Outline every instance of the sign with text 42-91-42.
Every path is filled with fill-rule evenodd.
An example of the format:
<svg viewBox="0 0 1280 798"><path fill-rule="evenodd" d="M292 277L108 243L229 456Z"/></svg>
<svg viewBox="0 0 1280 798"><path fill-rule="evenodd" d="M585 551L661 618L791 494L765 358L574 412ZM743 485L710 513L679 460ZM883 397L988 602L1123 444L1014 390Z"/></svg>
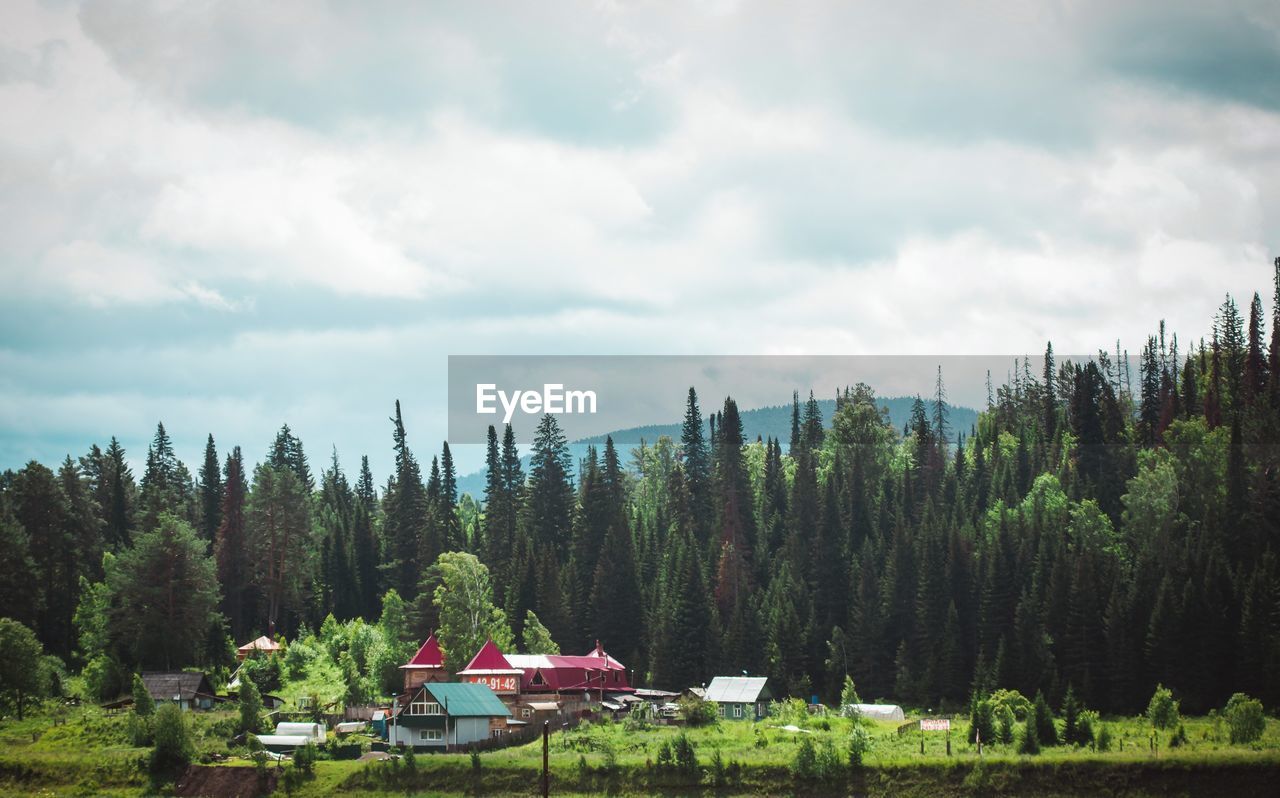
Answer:
<svg viewBox="0 0 1280 798"><path fill-rule="evenodd" d="M950 727L950 719L922 719L920 722L920 727L922 731L949 731Z"/></svg>
<svg viewBox="0 0 1280 798"><path fill-rule="evenodd" d="M491 675L469 677L465 680L474 683L483 684L487 686L496 693L513 693L517 692L519 684L519 676Z"/></svg>

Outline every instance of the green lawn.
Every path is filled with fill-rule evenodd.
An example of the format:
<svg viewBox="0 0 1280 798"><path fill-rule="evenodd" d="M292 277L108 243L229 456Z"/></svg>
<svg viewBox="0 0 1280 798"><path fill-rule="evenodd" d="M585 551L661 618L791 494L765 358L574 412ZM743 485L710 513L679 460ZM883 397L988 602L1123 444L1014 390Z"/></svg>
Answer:
<svg viewBox="0 0 1280 798"><path fill-rule="evenodd" d="M1168 733L1162 733L1158 752L1150 751L1148 726L1143 719L1108 719L1115 746L1108 752L1062 747L1045 748L1039 757L1019 756L1011 746L985 745L980 768L976 749L966 741L966 721L954 721L952 756L946 757L944 733L926 733L926 755L920 755L920 732L899 736L896 722L866 722L873 743L862 771L852 776L845 765L852 720L834 717L803 720L801 734L781 729L782 721L732 722L686 730L701 768L701 786L712 794L712 762L717 751L726 771L721 794L837 794L852 790L874 794L968 795L1013 793L1032 785L1036 794L1052 793L1062 783L1063 794L1080 794L1069 783L1108 785L1106 791L1153 795L1169 791L1170 785L1195 784L1196 773L1209 773L1225 794L1247 795L1258 783L1275 784L1280 772L1280 722L1269 720L1262 741L1245 746L1231 746L1207 718L1184 719L1188 743L1176 749L1167 747ZM144 770L148 749L131 746L126 714L108 714L94 706L62 707L49 703L23 721L0 719L0 794L89 795L143 795L152 790ZM478 774L469 755L420 754L411 773L405 762L318 761L314 778L303 783L296 794L306 796L371 793L386 789L412 795L533 794L541 765L541 744L534 744L482 754ZM586 723L573 730L553 733L550 741L554 793L685 794L699 790L687 777L659 774L656 764L663 743L671 743L682 730L668 727L629 729L622 723ZM226 746L236 716L234 711L189 714L198 755L243 754ZM804 738L820 749L829 744L841 765L839 774L823 782L797 783L790 770ZM238 756L226 766L249 766L248 761Z"/></svg>

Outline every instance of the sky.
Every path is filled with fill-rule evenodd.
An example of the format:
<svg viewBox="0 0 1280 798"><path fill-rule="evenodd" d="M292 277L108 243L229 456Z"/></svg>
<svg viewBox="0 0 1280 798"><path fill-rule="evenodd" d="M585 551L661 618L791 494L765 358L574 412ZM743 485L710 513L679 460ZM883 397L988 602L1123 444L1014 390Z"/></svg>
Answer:
<svg viewBox="0 0 1280 798"><path fill-rule="evenodd" d="M1255 289L1270 303L1273 257L1280 253L1280 6L1273 2L738 2L340 3L3 0L0 28L0 470L37 459L49 465L117 436L138 465L159 419L194 470L208 434L260 461L280 424L289 423L320 465L335 447L349 472L366 453L380 483L392 465L390 414L400 398L412 446L427 460L446 433L446 358L451 354L1038 354L1049 339L1060 353L1140 346L1161 318L1187 341L1207 334L1214 309L1230 291L1244 306Z"/></svg>

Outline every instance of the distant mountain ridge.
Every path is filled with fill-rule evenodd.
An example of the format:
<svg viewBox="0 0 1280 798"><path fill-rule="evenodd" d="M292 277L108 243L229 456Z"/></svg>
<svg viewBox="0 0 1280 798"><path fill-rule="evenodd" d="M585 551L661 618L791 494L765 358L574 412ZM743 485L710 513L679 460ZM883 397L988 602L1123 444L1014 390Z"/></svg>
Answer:
<svg viewBox="0 0 1280 798"><path fill-rule="evenodd" d="M792 405L786 404L746 410L740 413L747 442L773 437L787 445L790 439ZM585 456L588 446L602 446L608 436L616 441L640 441L653 442L663 436L679 440L683 423L677 423L646 425L621 429L573 441L569 445L574 463ZM890 423L900 431L909 420L915 397L876 398L877 405L888 410ZM948 423L952 437L957 432L969 433L976 423L979 414L972 408L947 404ZM482 500L487 470L483 469L458 478L458 494L469 493L477 500ZM818 401L825 428L829 428L835 409L835 399L823 399ZM527 472L529 456L525 455L520 459ZM704 420L704 431L709 435L709 421Z"/></svg>

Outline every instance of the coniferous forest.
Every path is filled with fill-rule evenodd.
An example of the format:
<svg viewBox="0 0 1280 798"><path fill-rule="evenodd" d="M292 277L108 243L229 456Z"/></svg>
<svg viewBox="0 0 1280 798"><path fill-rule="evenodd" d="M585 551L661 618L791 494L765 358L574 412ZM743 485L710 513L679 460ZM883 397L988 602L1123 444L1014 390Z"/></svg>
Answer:
<svg viewBox="0 0 1280 798"><path fill-rule="evenodd" d="M632 681L677 691L720 674L766 674L780 694L835 701L848 674L863 695L920 706L961 707L971 695L1001 688L1044 694L1056 705L1070 689L1083 705L1118 714L1141 711L1157 683L1173 687L1187 712L1205 712L1239 691L1280 706L1280 333L1280 259L1269 310L1257 293L1242 307L1228 296L1196 340L1182 340L1157 326L1135 357L1104 342L1093 358L1020 358L1005 384L993 386L975 427L956 430L948 419L943 373L933 394L917 400L907 427L893 427L855 374L826 419L814 399L795 398L789 440L745 440L736 402L687 391L683 433L622 452L610 439L575 464L555 418L544 417L525 465L510 429L489 428L484 496L459 496L452 453L413 441L396 402L385 445L395 446L395 473L374 477L365 458L311 457L287 425L270 441L228 446L209 435L202 463L180 463L161 423L137 475L114 437L54 464L31 463L0 476L0 604L4 614L34 630L42 648L104 699L124 693L138 670L234 667L234 646L265 633L293 637L333 620L396 623L400 646L343 662L348 670L392 675L375 683L390 691L397 666L441 620L433 597L442 552L469 551L489 568L493 597L517 641L548 634L567 653L602 645L633 672Z"/></svg>

